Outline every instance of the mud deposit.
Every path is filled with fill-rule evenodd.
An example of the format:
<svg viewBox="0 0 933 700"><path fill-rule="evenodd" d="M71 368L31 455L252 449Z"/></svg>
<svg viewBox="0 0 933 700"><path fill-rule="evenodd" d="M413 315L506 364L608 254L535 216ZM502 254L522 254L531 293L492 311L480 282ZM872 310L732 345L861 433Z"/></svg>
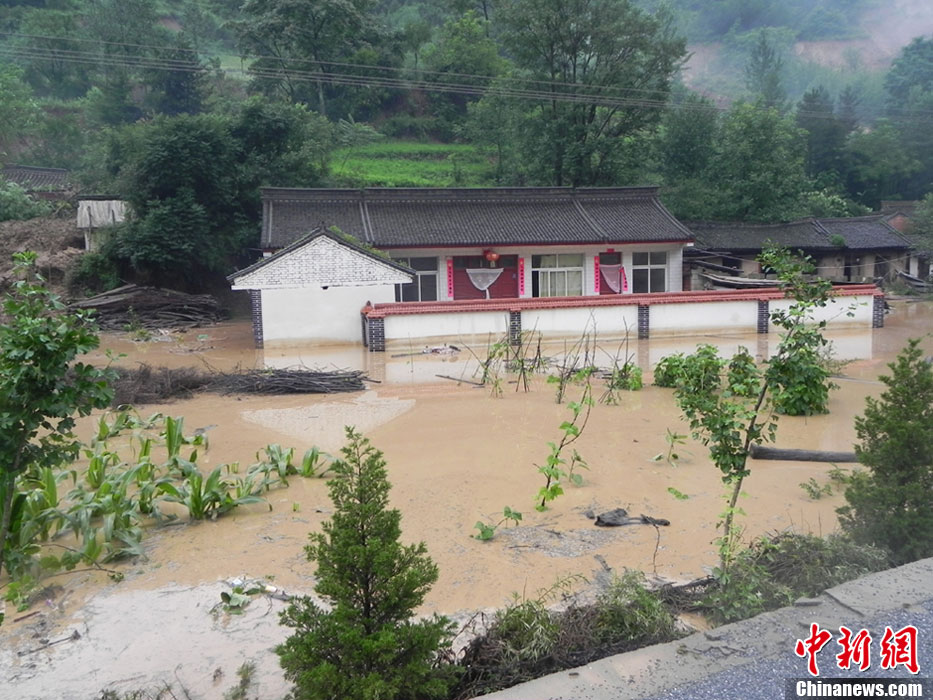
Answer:
<svg viewBox="0 0 933 700"><path fill-rule="evenodd" d="M715 524L722 507L723 486L702 445L687 442L676 467L651 459L666 450L665 431L687 432L668 390L647 386L640 392L622 394L619 406L596 405L577 448L589 465L582 488L569 487L547 512L535 512L532 498L541 484L534 465L543 461L569 410L554 401L554 388L539 378L529 393L517 392L503 375L503 397L435 375L473 378L474 355L388 357L419 351L405 346L376 356L354 347L252 350L248 325L232 322L181 337L166 336L136 344L124 336L107 336L104 345L128 355L119 362L176 366L207 365L218 368L303 365L365 370L379 383L363 393L334 396L238 397L204 394L167 405L142 407L143 414L157 411L184 416L187 429L207 428L211 445L203 466L235 461L251 464L258 449L271 442L294 446L299 454L313 445L335 453L342 444L343 425L356 425L386 454L394 506L402 510L404 539L425 542L441 574L423 609L466 617L473 611L500 606L515 592L529 595L563 575L582 574L593 581L600 556L614 569L636 568L671 579L701 577L715 561ZM270 492L267 505L250 506L215 522L157 528L146 534L147 559L121 566L127 578L118 585L92 573L57 577L43 599L23 614L9 609L0 644L0 665L6 672L0 698L92 698L103 689L151 688L162 682L182 683L193 698L219 698L236 683L236 668L249 659L257 663L255 697L278 698L287 692L271 648L289 633L276 624L282 601L260 596L239 616L210 614L232 577L255 577L289 593L311 593L314 571L302 552L308 532L317 530L331 510L324 481L293 478L289 488ZM865 397L882 391L877 378L907 339L933 330L933 304L896 304L883 330L831 333L839 357L850 360L832 396L829 416L779 419L778 446L850 451L854 440L853 418L863 410ZM839 494L813 501L799 485L811 478L826 484L831 464L752 461L743 504L747 538L788 528L825 534L835 529ZM748 335L644 341L629 348L650 379L650 368L664 355L710 341L730 353L743 344L762 357L778 339ZM595 528L589 515L618 507L671 521L659 534L650 526ZM496 521L506 505L524 512L524 523L485 543L471 538L476 520ZM558 356L565 346L554 342L545 353ZM473 352L485 357L486 339L480 339ZM672 497L669 487L689 496L685 501ZM933 341L925 340L926 353L933 354Z"/></svg>

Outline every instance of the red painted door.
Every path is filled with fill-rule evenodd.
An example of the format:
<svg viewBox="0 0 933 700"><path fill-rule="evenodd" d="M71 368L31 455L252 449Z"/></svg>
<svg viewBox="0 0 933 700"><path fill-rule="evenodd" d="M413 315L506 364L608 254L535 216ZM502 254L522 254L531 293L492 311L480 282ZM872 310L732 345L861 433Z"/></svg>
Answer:
<svg viewBox="0 0 933 700"><path fill-rule="evenodd" d="M487 299L486 293L475 286L470 279L467 270L479 268L488 269L501 269L502 271L494 283L488 288L489 298L518 298L518 265L517 256L501 256L494 266L480 256L458 256L453 258L454 286L454 299Z"/></svg>

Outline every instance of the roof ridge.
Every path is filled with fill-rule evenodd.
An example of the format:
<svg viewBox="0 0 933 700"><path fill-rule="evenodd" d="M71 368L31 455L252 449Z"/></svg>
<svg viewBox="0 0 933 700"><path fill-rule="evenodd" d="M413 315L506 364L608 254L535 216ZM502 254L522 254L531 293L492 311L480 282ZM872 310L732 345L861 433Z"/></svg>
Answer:
<svg viewBox="0 0 933 700"><path fill-rule="evenodd" d="M583 218L597 234L601 235L604 241L608 241L609 239L608 233L600 226L597 223L588 213L580 202L574 197L572 201L576 210L580 213Z"/></svg>

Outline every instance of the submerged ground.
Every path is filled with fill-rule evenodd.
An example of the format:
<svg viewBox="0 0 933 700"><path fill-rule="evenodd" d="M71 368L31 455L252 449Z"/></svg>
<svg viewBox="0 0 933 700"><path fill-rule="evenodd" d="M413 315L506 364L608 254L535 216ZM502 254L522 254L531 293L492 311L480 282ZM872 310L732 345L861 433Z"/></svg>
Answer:
<svg viewBox="0 0 933 700"><path fill-rule="evenodd" d="M139 343L120 333L104 337L104 346L127 355L119 362L218 368L304 365L364 369L378 382L364 393L333 396L239 397L210 394L140 410L183 416L188 430L206 429L211 444L202 466L236 461L248 465L268 442L295 447L299 455L314 444L333 453L341 446L344 425L356 425L386 455L394 505L402 510L404 539L425 542L441 574L424 608L466 619L475 611L501 606L514 593L529 596L563 576L580 574L590 579L602 566L638 568L673 580L703 576L716 559L713 541L724 489L701 444L680 445L677 467L651 458L667 449L666 430L687 433L669 390L652 387L621 395L619 405L596 405L577 448L589 465L583 486L569 489L544 513L535 512L532 499L542 483L534 467L548 455L547 441L559 439L568 408L555 402L554 387L540 378L524 394L502 374L502 395L435 375L472 379L477 357L485 357L487 339L474 339L473 350L450 355L421 355L419 346L398 347L382 356L355 347L252 350L248 323L230 323L182 336L164 335ZM148 559L121 566L127 579L118 585L91 573L57 577L31 618L9 613L0 644L0 665L10 669L7 686L17 698L92 697L102 688L142 688L162 680L182 683L194 697L220 697L235 681L236 668L246 660L258 662L259 697L280 697L286 690L270 648L288 633L276 624L281 601L257 598L242 616L210 615L231 577L263 578L290 593L312 592L314 571L301 550L308 536L331 512L324 481L291 479L289 488L270 492L268 505L249 506L215 522L155 528L145 539ZM933 303L897 303L882 329L831 333L839 357L848 360L826 417L780 418L777 445L824 450L850 450L855 439L853 419L882 387L876 379L908 339L933 330ZM836 527L835 508L843 501L838 492L814 501L799 485L803 482L829 483L829 463L752 462L743 505L747 538L788 528L827 535ZM749 335L642 341L627 348L647 373L661 356L709 341L729 353L742 343L761 356L776 339ZM659 534L649 526L595 528L589 515L618 507L671 521ZM522 527L505 529L490 543L471 539L476 521L496 521L505 505L525 513ZM607 366L620 347L615 342L596 359ZM544 354L561 355L564 343L546 344ZM82 636L42 649L44 642L67 638L76 631ZM933 355L933 342L926 338L923 346ZM670 488L689 498L675 499Z"/></svg>

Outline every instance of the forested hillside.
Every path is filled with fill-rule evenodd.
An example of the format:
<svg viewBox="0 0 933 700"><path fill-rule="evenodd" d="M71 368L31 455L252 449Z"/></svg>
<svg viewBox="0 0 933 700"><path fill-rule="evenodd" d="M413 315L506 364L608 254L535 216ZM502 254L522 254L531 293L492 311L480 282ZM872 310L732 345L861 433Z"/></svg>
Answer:
<svg viewBox="0 0 933 700"><path fill-rule="evenodd" d="M136 215L87 266L86 276L120 275L161 282L227 272L237 257L245 260L257 240L260 186L662 185L666 204L681 218L775 221L810 215L839 216L865 213L887 199L919 200L933 189L933 8L923 0L658 0L443 0L439 2L384 0L5 0L0 3L0 162L70 168L84 191L113 193L130 201ZM11 184L0 183L0 220L18 215L24 194Z"/></svg>

